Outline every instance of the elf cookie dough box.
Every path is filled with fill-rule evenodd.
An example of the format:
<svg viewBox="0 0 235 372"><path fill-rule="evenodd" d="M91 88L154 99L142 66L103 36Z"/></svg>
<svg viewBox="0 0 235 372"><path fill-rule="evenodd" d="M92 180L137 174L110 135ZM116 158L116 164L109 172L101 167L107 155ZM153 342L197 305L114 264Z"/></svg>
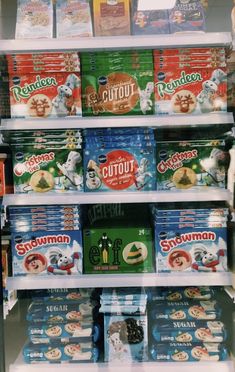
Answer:
<svg viewBox="0 0 235 372"><path fill-rule="evenodd" d="M82 273L82 247L81 243L82 239L80 230L76 231L41 232L27 233L16 233L12 234L11 245L12 243L13 271L13 276L38 275L78 275Z"/></svg>
<svg viewBox="0 0 235 372"><path fill-rule="evenodd" d="M87 224L83 231L84 257L84 273L91 274L103 273L107 274L116 273L133 273L154 272L153 255L153 243L152 230L150 226L147 222L148 218L145 207L137 207L130 212L126 211L121 218L106 218L90 225Z"/></svg>

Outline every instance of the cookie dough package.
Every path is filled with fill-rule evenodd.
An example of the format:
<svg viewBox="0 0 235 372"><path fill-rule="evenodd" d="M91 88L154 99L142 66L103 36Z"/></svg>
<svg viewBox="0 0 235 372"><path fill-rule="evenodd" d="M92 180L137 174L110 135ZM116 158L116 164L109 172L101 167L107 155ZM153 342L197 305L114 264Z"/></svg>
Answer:
<svg viewBox="0 0 235 372"><path fill-rule="evenodd" d="M151 329L152 335L155 341L160 342L190 342L194 343L199 342L206 342L221 343L226 341L227 333L225 329L225 325L220 321L217 320L213 321L192 321L186 320L170 321L158 320L157 322L151 325Z"/></svg>
<svg viewBox="0 0 235 372"><path fill-rule="evenodd" d="M134 316L116 315L109 315L105 314L104 319L104 358L105 362L120 362L129 361L142 362L148 360L148 332L147 315Z"/></svg>
<svg viewBox="0 0 235 372"><path fill-rule="evenodd" d="M206 227L206 225L202 227L188 227L183 224L172 224L164 225L156 222L155 229L156 268L158 272L187 271L212 272L210 273L221 271L227 271L227 230L226 223L224 227Z"/></svg>
<svg viewBox="0 0 235 372"><path fill-rule="evenodd" d="M214 292L213 288L209 287L200 287L170 288L158 288L154 287L156 288L151 288L151 289L148 293L148 297L149 297L151 301L167 300L168 301L178 301L186 299L208 300L214 297Z"/></svg>
<svg viewBox="0 0 235 372"><path fill-rule="evenodd" d="M150 355L154 361L163 362L182 362L213 361L211 362L219 361L223 361L228 359L228 353L225 345L218 343L200 343L200 342L196 344L188 342L183 343L171 342L169 343L157 343L152 345L150 349Z"/></svg>
<svg viewBox="0 0 235 372"><path fill-rule="evenodd" d="M108 65L106 60L104 62L105 54L103 57L103 62L95 62L95 66L91 61L89 70L85 69L82 73L82 110L83 116L110 115L145 115L154 113L154 76L152 58L152 54L148 51L147 57L148 61L137 63L128 62L128 66L122 62L115 67L115 63ZM105 67L104 63L108 66L110 67ZM129 56L126 58L129 60ZM146 58L142 56L141 58Z"/></svg>
<svg viewBox="0 0 235 372"><path fill-rule="evenodd" d="M130 35L130 5L129 0L93 0L94 29L95 36L111 36L126 35Z"/></svg>
<svg viewBox="0 0 235 372"><path fill-rule="evenodd" d="M11 117L14 118L46 118L55 117L80 116L81 114L80 73L76 72L69 73L65 72L60 73L55 72L36 73L31 73L20 75L14 74L10 75L9 87L10 91Z"/></svg>
<svg viewBox="0 0 235 372"><path fill-rule="evenodd" d="M212 68L210 64L210 68L204 68L207 66L207 62L198 66L194 64L192 68L185 63L183 66L173 63L169 64L165 63L160 65L156 60L155 67L155 105L156 114L200 114L218 111L225 112L227 111L227 72L226 67Z"/></svg>
<svg viewBox="0 0 235 372"><path fill-rule="evenodd" d="M152 302L153 306L150 312L152 320L180 320L211 320L220 319L221 313L221 309L218 304L215 300L196 301L187 300L182 301L160 301Z"/></svg>
<svg viewBox="0 0 235 372"><path fill-rule="evenodd" d="M40 344L36 344L29 343L24 347L23 354L24 359L25 363L39 363L43 362L52 363L66 363L93 362L97 362L99 358L99 352L98 348L93 346L91 342L80 342L73 341L66 343L60 343L53 345Z"/></svg>
<svg viewBox="0 0 235 372"><path fill-rule="evenodd" d="M200 0L176 0L176 4L173 8L169 10L170 32L172 33L190 31L206 31L205 17L204 10Z"/></svg>
<svg viewBox="0 0 235 372"><path fill-rule="evenodd" d="M224 188L226 187L227 179L227 172L229 164L229 152L228 154L229 144L224 140L218 140L214 141L210 140L200 140L196 141L192 140L184 141L179 141L157 142L157 190L175 190L184 192L188 189L197 190L202 190L209 187Z"/></svg>
<svg viewBox="0 0 235 372"><path fill-rule="evenodd" d="M16 232L11 234L12 237L11 242L13 266L13 276L40 275L78 275L82 273L82 238L80 230L72 231L61 231L52 232L54 231L46 232L43 231L23 233Z"/></svg>
<svg viewBox="0 0 235 372"><path fill-rule="evenodd" d="M30 147L21 146L17 147L13 147L13 167L14 185L15 193L50 192L62 192L83 191L83 176L82 157L81 150L59 149L61 148L53 149L48 148L42 149L37 149Z"/></svg>
<svg viewBox="0 0 235 372"><path fill-rule="evenodd" d="M53 7L52 0L17 0L17 13L16 26L15 39L26 39L53 38Z"/></svg>
<svg viewBox="0 0 235 372"><path fill-rule="evenodd" d="M92 26L91 12L90 5L90 0L72 0L74 1L66 0L57 0L56 5L56 10L57 32L57 38L87 37L91 36L93 35Z"/></svg>
<svg viewBox="0 0 235 372"><path fill-rule="evenodd" d="M154 9L150 10L138 10L138 0L132 0L132 35L140 35L145 34L143 35L158 34L170 34L169 14L167 9L165 10Z"/></svg>

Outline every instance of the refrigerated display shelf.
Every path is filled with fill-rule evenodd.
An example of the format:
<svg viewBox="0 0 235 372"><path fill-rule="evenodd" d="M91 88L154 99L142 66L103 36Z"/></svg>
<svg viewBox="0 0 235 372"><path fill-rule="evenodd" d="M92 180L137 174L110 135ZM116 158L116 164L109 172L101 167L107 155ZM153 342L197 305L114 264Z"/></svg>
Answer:
<svg viewBox="0 0 235 372"><path fill-rule="evenodd" d="M65 193L67 192L48 194L43 193L21 194L8 194L3 196L2 205L6 206L19 205L48 205L63 204L67 205L72 204L93 204L100 203L98 204L117 203L133 203L176 202L207 201L229 201L231 198L231 193L229 190L209 187L207 189L203 188L199 191L184 190L184 192L180 191L174 191L170 192L164 191L134 192L83 192Z"/></svg>
<svg viewBox="0 0 235 372"><path fill-rule="evenodd" d="M85 372L120 372L120 369L124 369L127 372L198 372L198 370L210 372L234 372L233 366L233 362L229 360L224 362L202 362L198 363L188 362L184 363L180 362L178 363L160 362L150 362L134 364L129 364L126 361L125 364L104 363L90 364L92 363L56 364L47 364L43 363L37 364L25 364L22 358L22 354L20 354L15 363L10 365L9 372L41 372L42 368L44 372L54 372L56 368L56 370L60 372L80 371Z"/></svg>
<svg viewBox="0 0 235 372"><path fill-rule="evenodd" d="M230 286L232 283L232 274L229 272L204 273L200 272L180 272L176 273L172 272L170 273L150 273L128 274L97 274L70 276L65 277L57 276L39 276L11 277L7 278L7 289L10 290L45 289L50 288L87 288L122 287L130 287L173 286L204 286Z"/></svg>
<svg viewBox="0 0 235 372"><path fill-rule="evenodd" d="M89 37L69 39L44 39L43 41L32 39L19 40L11 39L4 39L0 40L0 53L4 54L9 53L39 52L71 50L86 51L96 51L134 49L168 48L183 47L213 47L222 46L232 48L232 38L230 32L211 32L206 33L202 32L187 32L180 34L143 35L134 36L130 35L118 36L114 37L110 36L100 37Z"/></svg>
<svg viewBox="0 0 235 372"><path fill-rule="evenodd" d="M22 119L3 119L0 128L1 131L21 130L56 129L71 129L97 128L118 127L116 128L125 127L154 127L158 128L177 127L186 127L205 126L217 124L233 124L233 113L221 113L215 112L210 114L195 115L153 116L135 116L103 117L76 117L49 119L45 120L41 119L28 119L30 118Z"/></svg>

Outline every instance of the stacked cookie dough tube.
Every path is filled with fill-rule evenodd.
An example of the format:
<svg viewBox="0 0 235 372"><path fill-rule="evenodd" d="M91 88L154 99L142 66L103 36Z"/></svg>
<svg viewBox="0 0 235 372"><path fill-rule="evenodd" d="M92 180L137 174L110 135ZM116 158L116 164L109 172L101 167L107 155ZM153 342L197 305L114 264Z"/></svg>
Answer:
<svg viewBox="0 0 235 372"><path fill-rule="evenodd" d="M152 338L150 349L150 354L152 360L159 361L177 362L198 361L217 361L226 360L228 356L226 341L227 334L225 325L221 319L222 308L216 298L216 290L206 287L187 287L171 289L166 288L162 289L153 289L151 292L151 300L149 304L149 332Z"/></svg>
<svg viewBox="0 0 235 372"><path fill-rule="evenodd" d="M100 327L97 316L97 302L92 296L92 290L86 289L57 289L55 290L40 290L33 293L34 298L29 307L27 312L28 330L29 341L25 346L23 352L24 359L26 363L38 363L43 362L54 363L75 362L73 363L86 362L97 362L99 358L99 348L98 344L100 337Z"/></svg>

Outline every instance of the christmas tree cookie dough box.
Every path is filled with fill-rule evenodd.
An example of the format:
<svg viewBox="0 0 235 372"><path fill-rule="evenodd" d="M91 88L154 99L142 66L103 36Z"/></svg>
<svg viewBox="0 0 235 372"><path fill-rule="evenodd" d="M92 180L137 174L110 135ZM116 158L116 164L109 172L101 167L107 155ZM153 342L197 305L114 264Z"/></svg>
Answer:
<svg viewBox="0 0 235 372"><path fill-rule="evenodd" d="M147 315L134 316L116 315L107 315L107 313L104 317L104 358L105 362L123 362L127 361L136 362L142 362L148 360L148 328Z"/></svg>
<svg viewBox="0 0 235 372"><path fill-rule="evenodd" d="M111 73L106 70L98 71L82 74L82 110L83 116L110 115L145 115L154 113L154 74L152 64L150 64L151 68L140 70L123 70Z"/></svg>
<svg viewBox="0 0 235 372"><path fill-rule="evenodd" d="M184 271L215 272L227 271L227 227L218 227L211 228L207 227L181 228L180 225L172 224L172 227L159 224L156 224L155 231L156 268L158 272Z"/></svg>
<svg viewBox="0 0 235 372"><path fill-rule="evenodd" d="M170 142L157 142L157 190L175 190L184 192L188 189L192 189L194 190L207 187L215 187L226 188L227 173L229 162L228 144L223 140L217 140L213 141L207 140L202 140L198 141L186 141L178 142L174 141Z"/></svg>
<svg viewBox="0 0 235 372"><path fill-rule="evenodd" d="M81 151L64 149L45 149L39 150L24 146L25 147L13 147L13 172L15 193L50 192L60 192L83 191L83 177L82 156Z"/></svg>
<svg viewBox="0 0 235 372"><path fill-rule="evenodd" d="M94 144L90 149L84 149L84 167L86 174L85 187L85 191L114 191L148 191L157 189L156 188L155 146L148 146L140 144L139 148L134 146L129 148L119 147L114 144L116 146L112 148L94 148Z"/></svg>
<svg viewBox="0 0 235 372"><path fill-rule="evenodd" d="M94 274L101 273L105 274L118 273L133 273L152 272L154 271L153 258L153 245L151 228L141 227L135 227L97 228L83 229L84 259L84 272L88 274Z"/></svg>
<svg viewBox="0 0 235 372"><path fill-rule="evenodd" d="M82 235L80 230L76 231L65 231L54 232L14 233L12 235L12 243L13 271L13 276L40 275L78 275L82 273Z"/></svg>
<svg viewBox="0 0 235 372"><path fill-rule="evenodd" d="M74 72L70 73L66 72L60 73L53 72L49 73L44 73L21 75L10 75L9 82L11 113L11 117L16 118L43 118L56 117L77 116L81 116L81 90L80 73Z"/></svg>

